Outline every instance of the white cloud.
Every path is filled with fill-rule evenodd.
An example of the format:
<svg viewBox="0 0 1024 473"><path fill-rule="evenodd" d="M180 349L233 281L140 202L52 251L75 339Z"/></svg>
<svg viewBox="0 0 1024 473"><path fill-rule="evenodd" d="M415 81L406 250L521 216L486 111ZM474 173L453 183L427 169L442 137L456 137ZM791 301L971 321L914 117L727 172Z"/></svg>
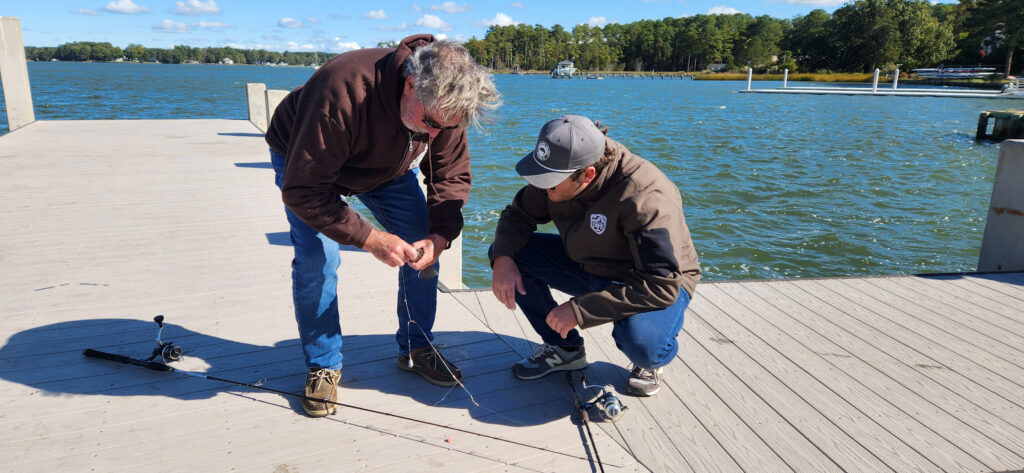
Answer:
<svg viewBox="0 0 1024 473"><path fill-rule="evenodd" d="M181 15L189 15L191 16L221 14L221 10L214 0L209 0L205 2L201 0L188 0L184 2L179 1L175 3L176 7L170 12Z"/></svg>
<svg viewBox="0 0 1024 473"><path fill-rule="evenodd" d="M279 20L278 26L286 28L300 28L303 24L299 21L289 17L284 17Z"/></svg>
<svg viewBox="0 0 1024 473"><path fill-rule="evenodd" d="M363 18L371 19L382 20L387 18L387 16L383 9L379 9L377 10L372 10L363 15Z"/></svg>
<svg viewBox="0 0 1024 473"><path fill-rule="evenodd" d="M356 42L346 42L342 41L340 37L334 37L332 40L333 42L329 48L333 51L343 52L351 50L360 49L360 45Z"/></svg>
<svg viewBox="0 0 1024 473"><path fill-rule="evenodd" d="M493 19L488 20L486 19L482 20L482 26L508 26L520 24L523 22L516 21L509 16L503 13L499 12Z"/></svg>
<svg viewBox="0 0 1024 473"><path fill-rule="evenodd" d="M138 14L147 13L150 11L147 7L138 5L133 2L133 0L115 0L108 3L103 9L108 12L126 14Z"/></svg>
<svg viewBox="0 0 1024 473"><path fill-rule="evenodd" d="M248 49L245 45L237 43L232 42L228 42L223 46L238 49Z"/></svg>
<svg viewBox="0 0 1024 473"><path fill-rule="evenodd" d="M84 8L81 8L77 9L72 12L73 14L94 16L99 14L95 10Z"/></svg>
<svg viewBox="0 0 1024 473"><path fill-rule="evenodd" d="M234 28L234 25L220 22L212 22L200 21L193 26L206 29L215 29L219 30L227 28Z"/></svg>
<svg viewBox="0 0 1024 473"><path fill-rule="evenodd" d="M592 17L588 20L587 24L592 27L597 26L602 26L608 23L606 17L601 16L603 17Z"/></svg>
<svg viewBox="0 0 1024 473"><path fill-rule="evenodd" d="M447 1L440 5L432 5L431 10L444 12L450 14L463 13L468 11L472 9L472 6L465 4L459 5L453 1Z"/></svg>
<svg viewBox="0 0 1024 473"><path fill-rule="evenodd" d="M382 26L377 29L383 31L404 31L408 29L408 25L404 22L403 22L396 26Z"/></svg>
<svg viewBox="0 0 1024 473"><path fill-rule="evenodd" d="M731 7L721 5L710 8L707 12L707 14L712 15L722 14L727 15L742 13L741 11Z"/></svg>
<svg viewBox="0 0 1024 473"><path fill-rule="evenodd" d="M773 0L777 3L780 3L796 5L827 6L836 6L840 5L844 3L849 0ZM932 4L937 3L933 1Z"/></svg>
<svg viewBox="0 0 1024 473"><path fill-rule="evenodd" d="M175 33L184 34L189 32L193 29L184 23L175 21L168 19L164 19L161 23L155 24L152 27L155 31L163 33Z"/></svg>
<svg viewBox="0 0 1024 473"><path fill-rule="evenodd" d="M524 8L524 7L523 3L519 2L515 2L510 4L510 7L515 8Z"/></svg>
<svg viewBox="0 0 1024 473"><path fill-rule="evenodd" d="M441 18L435 15L427 14L417 20L416 25L427 28L435 29L439 31L448 31L452 30L452 26L448 23L444 22Z"/></svg>
<svg viewBox="0 0 1024 473"><path fill-rule="evenodd" d="M434 35L436 40L443 40L448 39L448 36L446 34L442 33L436 35Z"/></svg>

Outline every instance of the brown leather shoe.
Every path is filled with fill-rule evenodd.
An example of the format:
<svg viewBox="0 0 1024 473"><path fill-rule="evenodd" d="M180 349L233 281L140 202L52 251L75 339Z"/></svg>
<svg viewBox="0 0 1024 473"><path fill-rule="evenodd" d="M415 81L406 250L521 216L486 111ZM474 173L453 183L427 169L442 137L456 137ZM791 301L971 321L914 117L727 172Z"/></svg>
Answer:
<svg viewBox="0 0 1024 473"><path fill-rule="evenodd" d="M314 417L323 417L334 413L338 406L334 404L338 401L337 389L341 376L341 371L322 368L310 368L307 375L302 406L307 415ZM325 400L330 402L317 401L317 399Z"/></svg>
<svg viewBox="0 0 1024 473"><path fill-rule="evenodd" d="M416 349L409 355L399 355L397 362L397 367L404 371L416 372L429 382L436 385L448 387L458 384L462 377L461 370L445 358L430 345L427 345ZM412 359L412 367L409 366L410 355Z"/></svg>

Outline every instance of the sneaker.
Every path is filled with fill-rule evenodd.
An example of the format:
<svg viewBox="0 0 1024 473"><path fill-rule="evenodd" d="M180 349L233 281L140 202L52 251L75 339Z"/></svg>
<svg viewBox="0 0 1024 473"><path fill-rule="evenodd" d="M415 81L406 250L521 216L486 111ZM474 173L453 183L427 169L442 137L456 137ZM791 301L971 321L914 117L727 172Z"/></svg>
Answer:
<svg viewBox="0 0 1024 473"><path fill-rule="evenodd" d="M457 385L462 378L462 373L460 369L442 356L429 344L412 351L410 355L399 355L397 365L400 370L418 373L430 383L440 386L448 387ZM408 364L411 356L412 365Z"/></svg>
<svg viewBox="0 0 1024 473"><path fill-rule="evenodd" d="M516 377L523 380L537 379L555 371L577 370L585 368L588 364L583 345L577 351L568 351L560 347L544 343L536 348L533 353L513 366L513 371Z"/></svg>
<svg viewBox="0 0 1024 473"><path fill-rule="evenodd" d="M341 371L322 368L310 368L307 375L302 406L307 415L314 417L323 417L334 413L337 408L337 389L341 376Z"/></svg>
<svg viewBox="0 0 1024 473"><path fill-rule="evenodd" d="M627 389L629 393L638 396L651 396L657 393L661 388L661 380L662 368L652 369L646 369L639 367L634 367L629 376Z"/></svg>

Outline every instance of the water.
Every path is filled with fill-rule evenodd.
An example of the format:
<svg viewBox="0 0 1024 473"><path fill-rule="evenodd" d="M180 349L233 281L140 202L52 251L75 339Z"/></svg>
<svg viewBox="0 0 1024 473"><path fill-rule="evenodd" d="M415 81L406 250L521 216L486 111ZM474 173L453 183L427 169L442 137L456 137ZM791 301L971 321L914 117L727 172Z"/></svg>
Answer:
<svg viewBox="0 0 1024 473"><path fill-rule="evenodd" d="M687 220L708 280L970 271L976 267L998 153L998 145L973 143L979 111L1007 106L994 100L911 97L788 96L732 93L746 86L741 82L617 79L595 80L562 80L506 75L495 78L506 103L485 133L470 133L475 183L465 211L464 276L469 287L489 287L489 266L485 256L499 212L524 182L514 173L514 162L531 150L541 124L566 112L599 119L610 128L608 134L659 166L681 189ZM244 83L263 82L271 88L289 89L304 83L313 69L246 66L58 63L28 63L37 119L214 118L247 119Z"/></svg>

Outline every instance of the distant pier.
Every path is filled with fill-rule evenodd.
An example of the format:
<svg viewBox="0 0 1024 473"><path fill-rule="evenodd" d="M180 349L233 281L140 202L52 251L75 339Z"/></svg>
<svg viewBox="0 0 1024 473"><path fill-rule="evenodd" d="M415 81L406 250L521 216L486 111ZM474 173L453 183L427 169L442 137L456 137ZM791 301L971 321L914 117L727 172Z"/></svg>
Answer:
<svg viewBox="0 0 1024 473"><path fill-rule="evenodd" d="M748 69L747 88L737 92L744 93L796 94L831 95L848 95L932 97L1003 99L1024 99L1024 92L1019 87L1019 82L1003 91L993 90L978 90L934 89L924 88L898 89L899 71L894 74L893 81L890 86L886 84L879 85L879 69L875 70L874 80L871 86L849 87L811 86L788 87L788 69L784 73L783 84L782 88L760 89L751 88L752 78L752 70Z"/></svg>

